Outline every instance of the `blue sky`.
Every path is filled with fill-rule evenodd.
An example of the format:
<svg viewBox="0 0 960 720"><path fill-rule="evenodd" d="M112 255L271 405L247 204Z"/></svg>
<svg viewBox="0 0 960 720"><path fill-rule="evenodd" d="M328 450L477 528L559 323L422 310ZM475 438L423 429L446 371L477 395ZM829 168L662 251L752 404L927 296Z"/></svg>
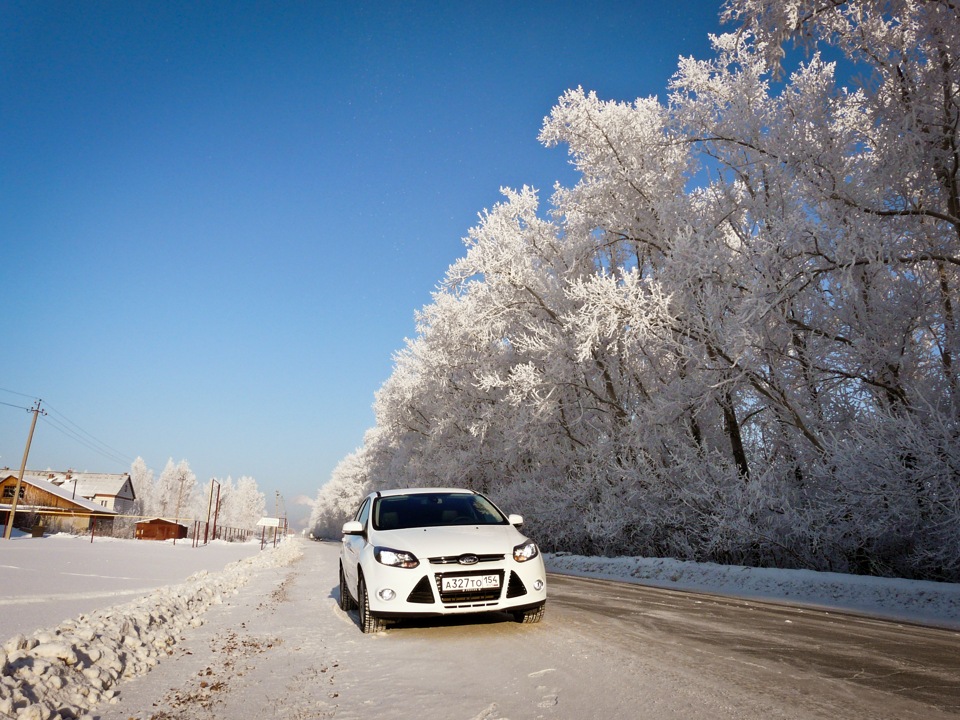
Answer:
<svg viewBox="0 0 960 720"><path fill-rule="evenodd" d="M278 491L291 518L306 516L296 497L313 497L339 460L358 447L373 420L373 395L392 371L392 356L415 332L414 315L464 249L462 240L481 212L500 200L499 187L535 186L546 203L554 182L576 182L564 148L544 149L536 140L542 121L565 90L581 86L605 99L626 100L664 94L679 55L708 56L708 33L719 31L720 2L249 2L57 2L0 0L0 264L5 296L0 316L0 466L19 467L30 423L26 408L38 397L53 411L37 425L28 467L123 472L139 454L158 475L168 458L188 460L199 478L252 475L272 505Z"/></svg>

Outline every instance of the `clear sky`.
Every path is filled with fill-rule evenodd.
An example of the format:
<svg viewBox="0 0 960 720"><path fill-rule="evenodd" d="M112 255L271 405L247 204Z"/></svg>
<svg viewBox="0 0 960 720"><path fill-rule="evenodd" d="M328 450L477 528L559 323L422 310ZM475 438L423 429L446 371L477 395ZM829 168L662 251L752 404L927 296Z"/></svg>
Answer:
<svg viewBox="0 0 960 720"><path fill-rule="evenodd" d="M580 86L612 101L664 95L680 55L708 56L708 33L719 31L720 0L605 2L177 2L0 0L0 271L4 299L0 313L0 465L19 469L30 424L27 408L39 397L52 412L38 423L27 467L123 473L138 455L159 475L168 458L187 460L199 478L253 475L273 508L278 491L295 525L308 513L297 497L313 498L339 460L360 446L372 424L374 394L392 371L393 355L415 331L414 315L464 249L462 239L484 210L500 200L499 187L535 186L545 205L555 182L576 182L564 148L545 149L536 140L542 121L565 90Z"/></svg>

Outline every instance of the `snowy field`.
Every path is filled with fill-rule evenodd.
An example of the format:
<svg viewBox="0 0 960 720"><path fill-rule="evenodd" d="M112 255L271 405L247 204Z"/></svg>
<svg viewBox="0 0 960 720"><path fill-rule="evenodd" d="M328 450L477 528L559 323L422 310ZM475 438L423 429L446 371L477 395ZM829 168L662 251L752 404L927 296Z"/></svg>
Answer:
<svg viewBox="0 0 960 720"><path fill-rule="evenodd" d="M203 625L203 614L264 571L293 563L303 553L304 541L292 540L260 552L259 542L233 546L221 543L194 549L189 542L151 543L57 536L41 539L18 537L4 544L0 565L0 602L4 607L0 656L0 717L49 719L65 709L78 718L115 699L121 681L146 674L175 646L184 629ZM859 611L897 619L960 629L960 585L857 577L812 572L753 569L636 558L606 559L557 554L546 557L549 570L557 572L724 594ZM136 598L117 605L132 593Z"/></svg>
<svg viewBox="0 0 960 720"><path fill-rule="evenodd" d="M229 543L218 541L193 549L189 540L154 542L94 538L59 534L36 538L16 532L9 542L0 540L0 638L5 639L16 633L28 633L40 627L53 626L66 619L144 595L157 588L181 582L198 571L215 571L223 569L227 564L259 552L259 543Z"/></svg>

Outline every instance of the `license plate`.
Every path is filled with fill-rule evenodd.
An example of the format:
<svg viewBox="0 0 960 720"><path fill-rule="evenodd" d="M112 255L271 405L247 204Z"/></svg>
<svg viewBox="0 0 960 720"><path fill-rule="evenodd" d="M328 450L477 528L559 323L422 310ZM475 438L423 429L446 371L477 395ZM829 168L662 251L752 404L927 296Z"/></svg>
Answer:
<svg viewBox="0 0 960 720"><path fill-rule="evenodd" d="M500 577L496 574L491 574L487 575L478 575L446 576L442 578L442 592L466 592L489 589L498 589L500 586Z"/></svg>

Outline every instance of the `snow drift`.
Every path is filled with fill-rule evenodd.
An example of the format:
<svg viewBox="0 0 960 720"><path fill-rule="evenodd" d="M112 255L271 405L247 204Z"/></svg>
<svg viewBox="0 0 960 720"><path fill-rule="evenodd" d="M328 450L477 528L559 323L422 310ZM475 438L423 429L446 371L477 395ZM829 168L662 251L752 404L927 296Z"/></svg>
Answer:
<svg viewBox="0 0 960 720"><path fill-rule="evenodd" d="M0 649L0 717L33 720L89 717L88 712L100 703L114 701L119 681L146 673L177 644L182 629L202 625L204 612L248 582L254 572L266 567L289 565L303 554L295 542L283 542L278 547L232 564L219 573L198 572L182 584L165 587L146 597L65 621L53 629L42 629L27 635L20 633L5 642Z"/></svg>

